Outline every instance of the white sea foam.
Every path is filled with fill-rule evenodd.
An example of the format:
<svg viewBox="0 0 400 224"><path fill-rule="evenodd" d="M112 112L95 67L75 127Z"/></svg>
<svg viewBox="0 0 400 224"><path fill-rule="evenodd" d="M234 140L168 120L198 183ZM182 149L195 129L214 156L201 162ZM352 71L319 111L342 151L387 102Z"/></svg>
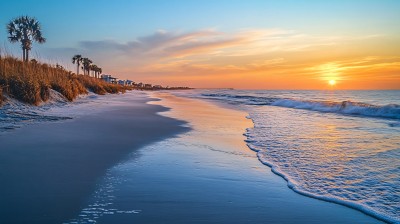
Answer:
<svg viewBox="0 0 400 224"><path fill-rule="evenodd" d="M400 105L395 104L391 104L382 106L373 105L364 103L347 101L339 102L332 102L328 101L324 102L318 101L306 101L287 99L278 99L270 104L274 106L279 106L300 109L306 109L315 111L326 112L339 113L343 114L356 115L387 118L400 119Z"/></svg>
<svg viewBox="0 0 400 224"><path fill-rule="evenodd" d="M277 107L268 106L263 108L258 108L251 111L250 115L254 122L255 126L247 131L247 142L249 147L257 152L257 156L262 163L271 167L272 171L288 181L288 186L298 193L308 196L337 203L360 210L365 213L386 221L396 223L400 222L398 212L400 208L400 183L398 162L400 157L400 131L376 120L359 117L353 118L334 114L326 116L309 112L305 113L299 110L289 110Z"/></svg>

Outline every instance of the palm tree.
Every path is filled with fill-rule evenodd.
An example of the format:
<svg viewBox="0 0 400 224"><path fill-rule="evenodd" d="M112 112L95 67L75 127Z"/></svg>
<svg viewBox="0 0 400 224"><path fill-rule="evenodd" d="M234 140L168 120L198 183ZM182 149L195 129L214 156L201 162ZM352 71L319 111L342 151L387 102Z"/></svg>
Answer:
<svg viewBox="0 0 400 224"><path fill-rule="evenodd" d="M94 77L96 78L100 78L100 74L102 73L102 69L96 65L93 65L92 67L92 71L94 71Z"/></svg>
<svg viewBox="0 0 400 224"><path fill-rule="evenodd" d="M79 76L79 68L83 58L82 57L81 55L75 55L74 57L73 55L72 62L74 65L76 62L77 66L77 73Z"/></svg>
<svg viewBox="0 0 400 224"><path fill-rule="evenodd" d="M93 72L94 73L92 73L95 78L96 75L96 71L98 67L96 66L98 65L92 64L89 66L89 70Z"/></svg>
<svg viewBox="0 0 400 224"><path fill-rule="evenodd" d="M94 65L94 68L95 78L99 78L99 75L101 68L100 68L96 65Z"/></svg>
<svg viewBox="0 0 400 224"><path fill-rule="evenodd" d="M32 47L32 42L35 41L39 43L44 43L46 40L42 35L41 27L38 21L34 18L27 16L21 16L9 22L7 26L7 30L9 35L8 37L9 41L13 43L17 42L21 42L21 46L23 51L23 61L27 62L29 59L29 52Z"/></svg>
<svg viewBox="0 0 400 224"><path fill-rule="evenodd" d="M88 58L84 58L83 57L82 62L83 67L81 68L85 69L83 70L87 72L87 75L91 75L89 74L90 70L90 65L93 63L92 60L91 60Z"/></svg>
<svg viewBox="0 0 400 224"><path fill-rule="evenodd" d="M96 78L101 78L102 68L98 67L97 71L98 73L98 77Z"/></svg>

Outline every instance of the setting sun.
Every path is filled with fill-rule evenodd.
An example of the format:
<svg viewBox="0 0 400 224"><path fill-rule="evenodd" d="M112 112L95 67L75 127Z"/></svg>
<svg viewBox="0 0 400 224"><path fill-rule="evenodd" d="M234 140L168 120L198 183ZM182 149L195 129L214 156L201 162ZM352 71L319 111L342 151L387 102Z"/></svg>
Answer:
<svg viewBox="0 0 400 224"><path fill-rule="evenodd" d="M335 80L329 80L329 85L333 86L337 83L336 82Z"/></svg>

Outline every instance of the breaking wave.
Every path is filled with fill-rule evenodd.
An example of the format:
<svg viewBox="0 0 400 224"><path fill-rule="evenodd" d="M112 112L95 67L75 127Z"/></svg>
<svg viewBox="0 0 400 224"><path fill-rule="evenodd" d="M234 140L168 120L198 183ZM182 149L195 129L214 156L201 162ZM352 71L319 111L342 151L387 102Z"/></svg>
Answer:
<svg viewBox="0 0 400 224"><path fill-rule="evenodd" d="M396 104L390 104L382 106L359 102L345 101L338 102L332 101L323 101L303 100L269 97L264 97L245 95L217 94L202 94L203 98L217 99L227 101L232 104L261 105L267 105L291 108L298 109L302 109L323 112L362 116L383 118L400 119L400 105Z"/></svg>

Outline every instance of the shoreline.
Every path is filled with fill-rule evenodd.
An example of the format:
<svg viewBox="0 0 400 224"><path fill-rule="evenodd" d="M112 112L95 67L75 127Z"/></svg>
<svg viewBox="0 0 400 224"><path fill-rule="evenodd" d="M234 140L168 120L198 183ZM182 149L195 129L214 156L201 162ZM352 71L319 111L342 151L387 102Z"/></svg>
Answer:
<svg viewBox="0 0 400 224"><path fill-rule="evenodd" d="M173 138L169 138L144 147L132 154L128 160L109 170L101 185L95 191L104 193L100 196L106 199L99 205L95 194L82 212L87 220L92 220L101 223L223 223L367 223L383 223L356 210L339 205L303 196L287 188L285 180L271 172L269 168L259 162L254 152L249 149L244 141L243 131L251 125L243 112L219 107L203 101L165 95L161 96L161 101L154 101L150 103L172 108L160 114L168 117L185 120L192 130Z"/></svg>
<svg viewBox="0 0 400 224"><path fill-rule="evenodd" d="M181 126L184 122L158 115L159 112L168 110L168 108L148 104L152 99L135 91L126 95L110 96L108 102L104 103L104 96L99 103L91 104L82 104L78 106L79 110L86 109L77 117L66 122L47 122L30 125L5 133L0 133L0 141L2 146L0 150L1 168L0 175L2 182L0 189L1 198L0 207L0 220L9 223L30 223L34 222L47 223L61 223L69 219L79 212L81 206L94 189L98 181L110 167L125 159L128 154L144 146L178 134L186 131L189 129Z"/></svg>

